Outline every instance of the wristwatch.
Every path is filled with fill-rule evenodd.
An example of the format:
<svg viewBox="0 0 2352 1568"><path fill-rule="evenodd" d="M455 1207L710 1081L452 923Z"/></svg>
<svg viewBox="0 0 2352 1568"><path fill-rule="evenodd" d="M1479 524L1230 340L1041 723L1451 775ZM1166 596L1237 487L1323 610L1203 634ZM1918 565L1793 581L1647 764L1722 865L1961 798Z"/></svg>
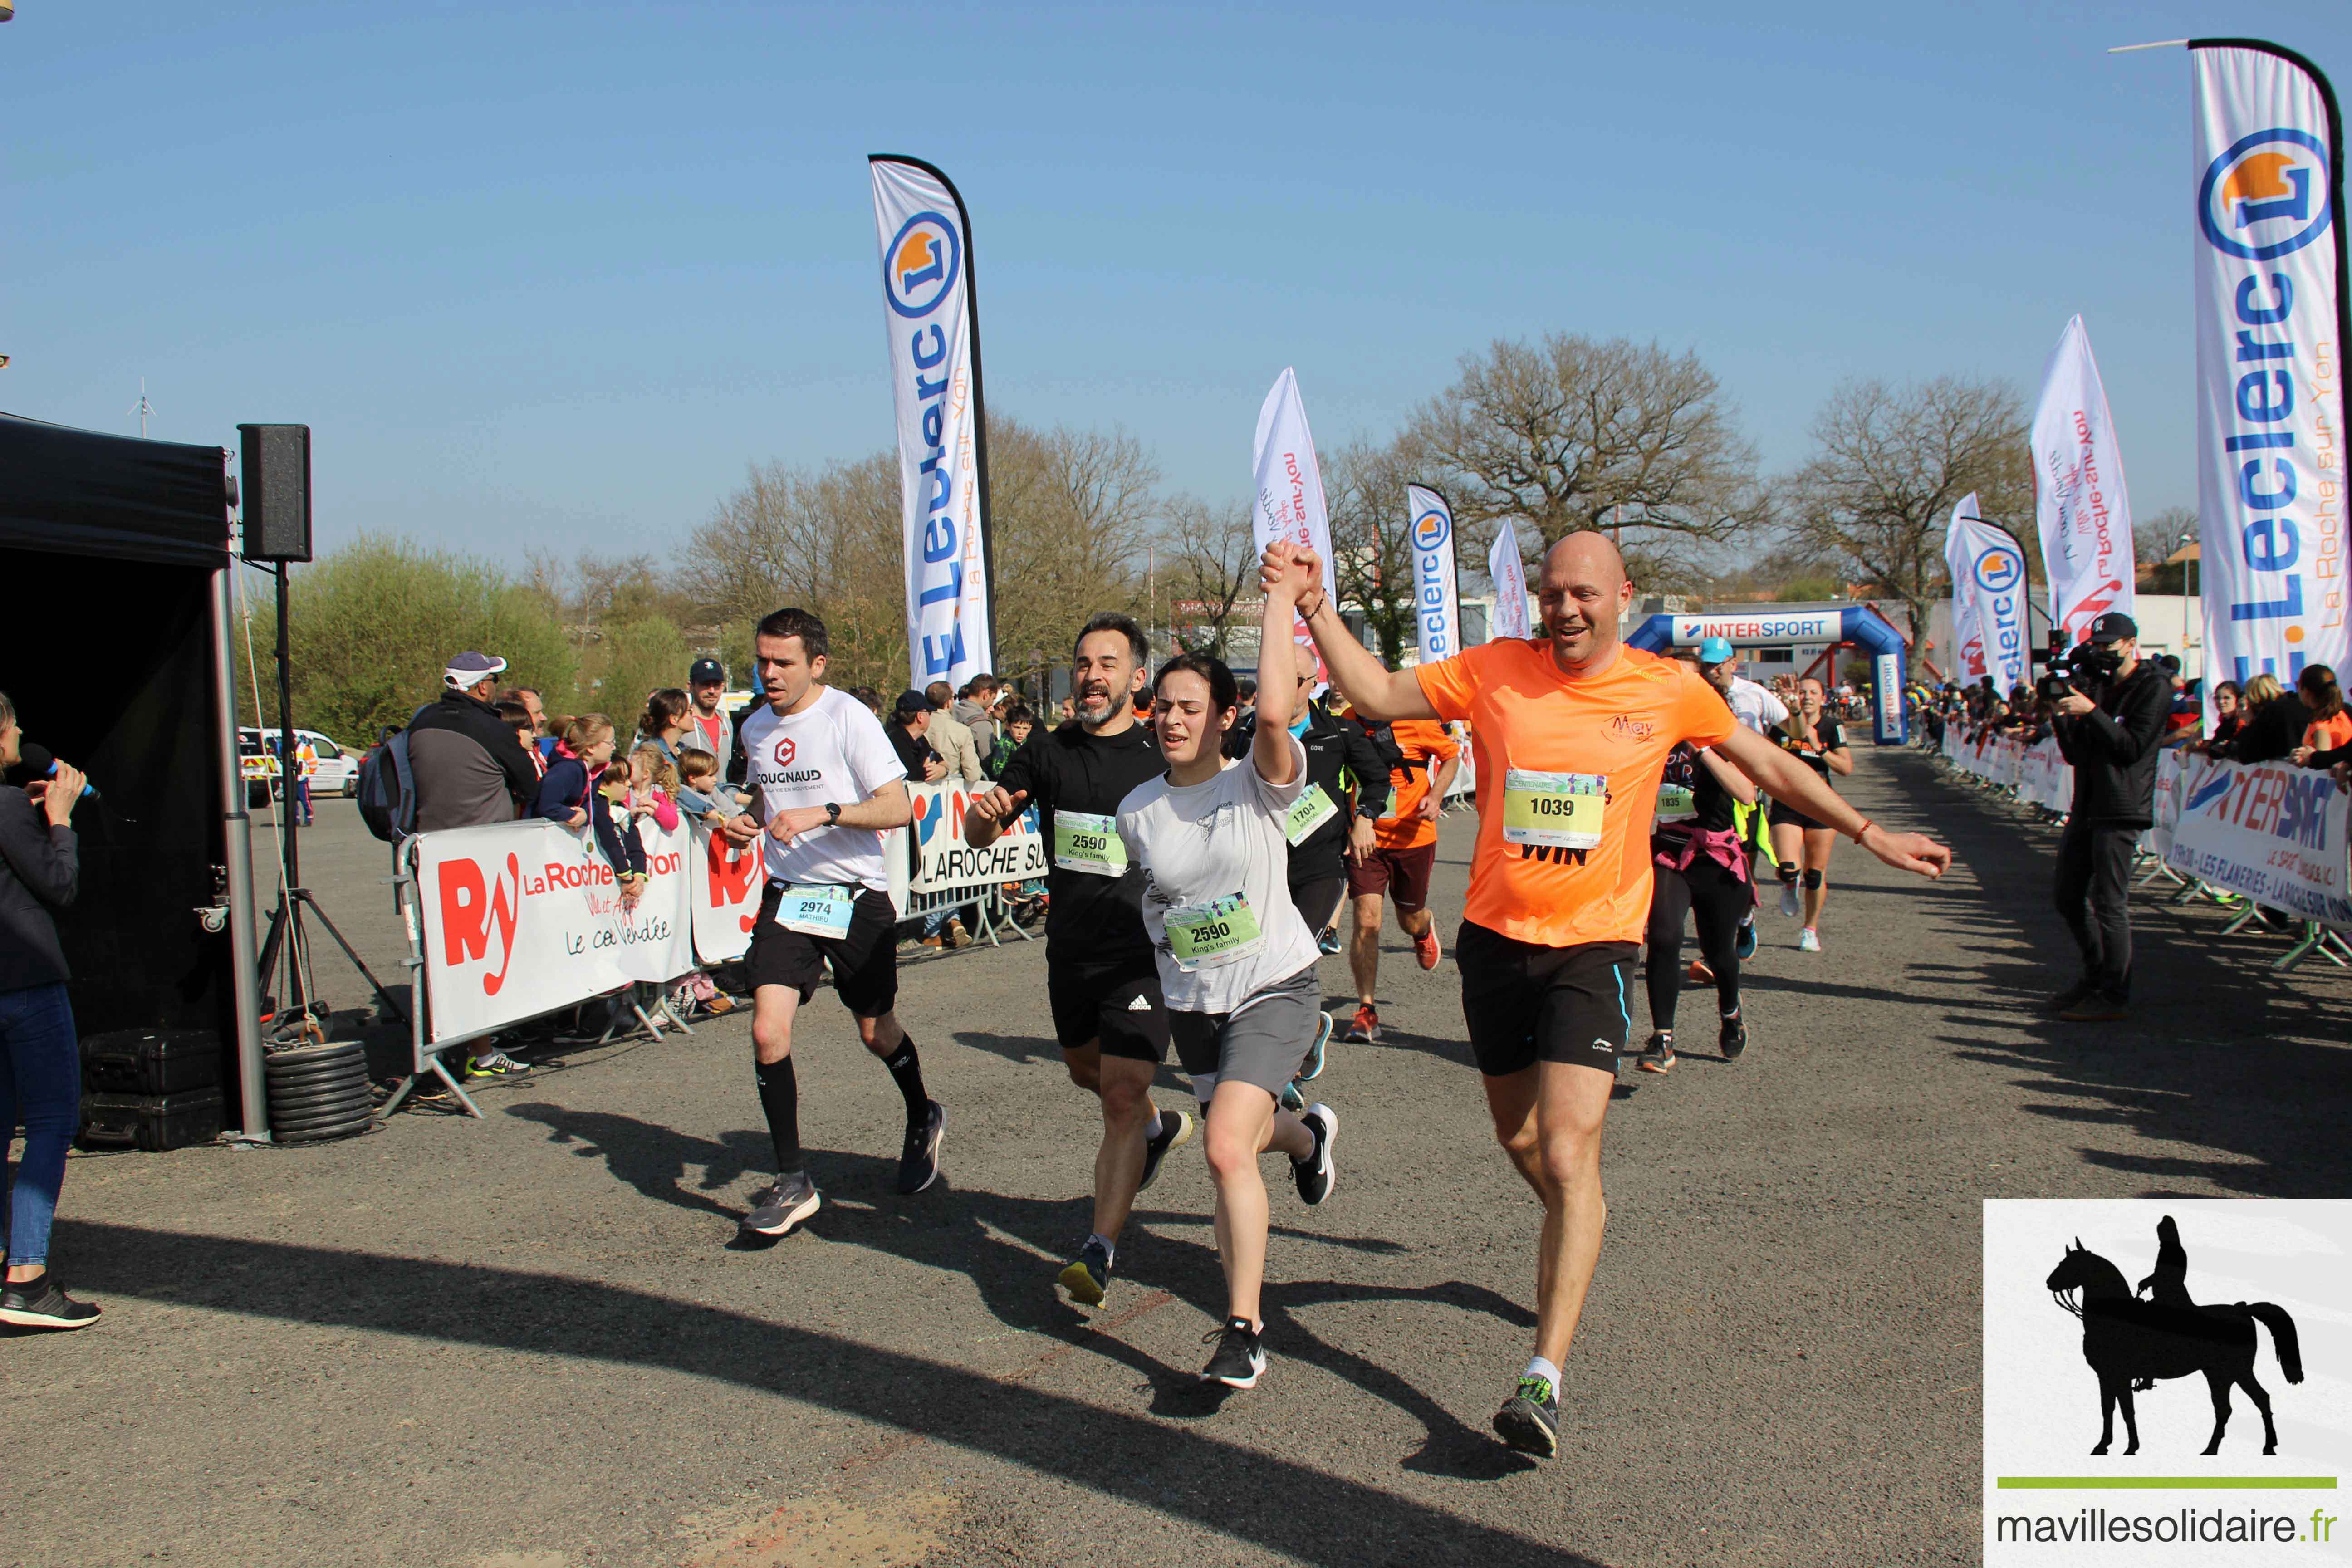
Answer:
<svg viewBox="0 0 2352 1568"><path fill-rule="evenodd" d="M828 826L837 825L842 809L839 804L835 802L826 802L824 805Z"/></svg>

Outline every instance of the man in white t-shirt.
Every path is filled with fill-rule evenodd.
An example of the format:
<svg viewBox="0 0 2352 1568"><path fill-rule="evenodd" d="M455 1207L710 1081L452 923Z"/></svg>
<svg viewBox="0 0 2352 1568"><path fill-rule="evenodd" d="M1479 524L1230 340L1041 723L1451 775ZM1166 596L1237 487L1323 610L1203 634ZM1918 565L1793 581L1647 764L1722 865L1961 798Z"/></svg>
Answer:
<svg viewBox="0 0 2352 1568"><path fill-rule="evenodd" d="M754 630L755 676L765 700L739 727L751 805L720 829L739 845L761 841L767 884L745 963L753 994L754 1073L777 1156L778 1180L755 1196L744 1230L779 1238L803 1225L822 1205L800 1148L792 1036L797 1010L813 996L826 965L866 1047L884 1061L903 1097L909 1120L897 1184L901 1194L919 1193L936 1180L945 1110L925 1092L917 1048L896 1019L895 910L888 895L883 835L912 820L904 767L875 715L856 700L821 682L828 658L825 628L817 616L789 607L765 616Z"/></svg>
<svg viewBox="0 0 2352 1568"><path fill-rule="evenodd" d="M1698 649L1700 669L1705 679L1721 693L1738 722L1753 732L1777 740L1778 727L1789 718L1790 707L1767 687L1740 676L1736 649L1727 637L1712 637L1703 639ZM1759 825L1764 821L1763 802L1742 806L1735 805L1735 815L1752 865L1755 856L1769 852ZM1737 953L1743 962L1753 956L1758 942L1753 907L1744 912L1736 936ZM1691 964L1694 978L1712 979L1713 972L1701 958Z"/></svg>

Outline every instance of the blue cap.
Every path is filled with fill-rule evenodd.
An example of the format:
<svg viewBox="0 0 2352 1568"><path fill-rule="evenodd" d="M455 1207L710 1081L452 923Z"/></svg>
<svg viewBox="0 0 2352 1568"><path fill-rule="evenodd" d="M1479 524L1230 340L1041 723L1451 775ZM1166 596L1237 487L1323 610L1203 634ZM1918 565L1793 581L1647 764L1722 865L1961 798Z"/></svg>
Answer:
<svg viewBox="0 0 2352 1568"><path fill-rule="evenodd" d="M1727 638L1718 636L1704 638L1698 647L1698 657L1701 662L1706 664L1717 664L1734 658L1734 647Z"/></svg>

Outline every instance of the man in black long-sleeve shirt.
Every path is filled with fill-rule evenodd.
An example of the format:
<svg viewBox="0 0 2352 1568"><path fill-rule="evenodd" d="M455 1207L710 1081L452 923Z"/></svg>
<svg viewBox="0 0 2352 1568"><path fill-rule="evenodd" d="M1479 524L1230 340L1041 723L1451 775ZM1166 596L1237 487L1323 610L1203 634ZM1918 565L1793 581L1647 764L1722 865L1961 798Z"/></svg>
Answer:
<svg viewBox="0 0 2352 1568"><path fill-rule="evenodd" d="M2059 848L2054 900L2082 952L2084 971L2081 980L2052 998L2050 1005L2067 1021L2111 1021L2126 1017L2132 954L2128 908L2129 871L2138 835L2150 826L2158 750L2170 703L2169 682L2160 668L2137 659L2137 624L2127 616L2110 611L2093 621L2088 639L2095 648L2110 651L2118 662L2095 701L2077 689L2054 703L2053 731L2062 752L2074 769L2074 801Z"/></svg>

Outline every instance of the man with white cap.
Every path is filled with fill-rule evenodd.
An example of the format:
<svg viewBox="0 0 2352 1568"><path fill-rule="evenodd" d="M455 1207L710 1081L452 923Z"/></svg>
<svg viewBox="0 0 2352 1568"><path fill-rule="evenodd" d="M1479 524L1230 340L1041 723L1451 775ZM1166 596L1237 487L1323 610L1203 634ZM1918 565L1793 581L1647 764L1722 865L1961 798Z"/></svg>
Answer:
<svg viewBox="0 0 2352 1568"><path fill-rule="evenodd" d="M527 814L539 788L538 771L492 703L498 676L507 668L504 659L468 650L449 659L439 700L420 710L407 727L409 756L417 807L415 827L419 832L510 821Z"/></svg>

